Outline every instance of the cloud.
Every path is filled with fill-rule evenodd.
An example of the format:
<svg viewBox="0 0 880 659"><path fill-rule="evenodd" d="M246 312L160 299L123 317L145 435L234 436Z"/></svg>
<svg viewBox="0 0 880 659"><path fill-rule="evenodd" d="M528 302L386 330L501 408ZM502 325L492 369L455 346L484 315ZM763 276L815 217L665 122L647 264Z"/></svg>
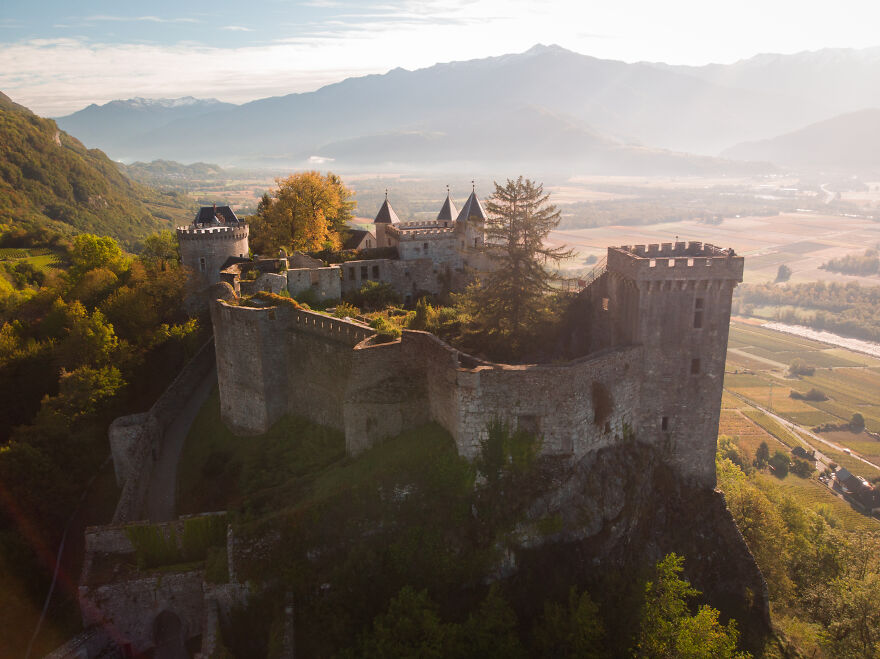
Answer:
<svg viewBox="0 0 880 659"><path fill-rule="evenodd" d="M192 24L199 23L198 19L183 17L169 18L165 18L154 16L128 16L106 15L94 15L83 18L84 22L140 22L163 23L188 23Z"/></svg>
<svg viewBox="0 0 880 659"><path fill-rule="evenodd" d="M232 25L224 26L218 29L229 31L251 32L255 31L251 28L242 26Z"/></svg>

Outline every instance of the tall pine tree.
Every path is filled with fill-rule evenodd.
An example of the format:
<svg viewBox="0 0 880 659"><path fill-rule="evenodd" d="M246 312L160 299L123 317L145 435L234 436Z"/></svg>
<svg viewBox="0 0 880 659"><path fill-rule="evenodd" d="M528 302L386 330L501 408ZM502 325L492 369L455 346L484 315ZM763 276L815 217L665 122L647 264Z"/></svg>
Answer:
<svg viewBox="0 0 880 659"><path fill-rule="evenodd" d="M545 296L553 290L552 285L557 276L546 268L548 262L556 263L571 256L572 251L565 246L551 247L545 245L546 237L559 225L560 213L549 201L549 194L544 194L543 185L521 176L515 180L508 179L504 186L495 183L495 191L486 204L490 218L486 228L486 253L496 267L477 284L470 287L465 298L466 306L474 322L473 330L484 339L484 345L507 346L505 352L515 355L528 335L530 329L539 319L545 304Z"/></svg>

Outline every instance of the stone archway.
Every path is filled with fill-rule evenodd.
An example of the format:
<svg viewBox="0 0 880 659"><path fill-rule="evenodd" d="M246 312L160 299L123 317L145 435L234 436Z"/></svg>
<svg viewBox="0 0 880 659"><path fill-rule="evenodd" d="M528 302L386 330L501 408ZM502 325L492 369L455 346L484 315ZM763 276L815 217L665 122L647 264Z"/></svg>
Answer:
<svg viewBox="0 0 880 659"><path fill-rule="evenodd" d="M165 610L158 614L153 623L154 659L188 659L189 656L186 649L183 625L179 617L171 611Z"/></svg>

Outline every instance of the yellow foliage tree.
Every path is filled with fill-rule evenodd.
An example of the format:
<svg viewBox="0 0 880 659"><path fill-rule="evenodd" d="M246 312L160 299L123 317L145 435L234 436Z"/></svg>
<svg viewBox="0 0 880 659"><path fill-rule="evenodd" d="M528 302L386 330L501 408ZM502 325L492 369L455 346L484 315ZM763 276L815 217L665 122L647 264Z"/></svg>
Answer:
<svg viewBox="0 0 880 659"><path fill-rule="evenodd" d="M264 195L258 207L257 215L249 219L251 230L251 241L254 251L262 253L272 253L279 248L309 251L339 248L342 234L351 218L354 207L353 192L344 185L339 177L331 173L323 175L316 171L307 171L276 180L277 188Z"/></svg>

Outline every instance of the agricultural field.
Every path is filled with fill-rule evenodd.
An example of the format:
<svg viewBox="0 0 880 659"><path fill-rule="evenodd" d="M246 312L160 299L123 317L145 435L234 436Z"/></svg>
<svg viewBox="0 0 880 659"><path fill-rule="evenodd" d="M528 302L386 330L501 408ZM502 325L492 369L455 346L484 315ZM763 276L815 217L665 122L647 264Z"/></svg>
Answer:
<svg viewBox="0 0 880 659"><path fill-rule="evenodd" d="M694 220L630 226L616 225L591 228L557 230L551 236L555 244L567 244L578 252L571 267L580 266L586 255L602 256L609 245L662 243L677 240L697 240L735 249L738 255L746 256L744 279L746 283L774 282L779 265L787 265L793 272L791 282L820 281L857 281L863 285L880 285L879 277L844 275L823 270L819 267L832 258L852 254L862 254L866 248L880 244L880 224L867 218L848 217L814 212L787 212L767 217L749 216L725 218L721 224L713 225ZM564 189L565 197L572 197L572 190Z"/></svg>
<svg viewBox="0 0 880 659"><path fill-rule="evenodd" d="M722 401L722 408L719 426L719 435L725 435L732 438L747 461L751 462L759 445L766 442L772 455L777 451L789 452L794 445L807 445L792 432L759 410L755 409L726 391ZM818 480L816 472L808 478L802 478L792 473L780 478L767 472L760 471L755 474L762 488L776 491L792 498L801 505L813 510L822 510L844 528L853 531L861 530L877 532L878 522L854 509L850 505ZM875 477L871 469L860 469L855 458L834 452L823 445L820 450L833 459L842 458L845 463L837 463L870 478Z"/></svg>
<svg viewBox="0 0 880 659"><path fill-rule="evenodd" d="M28 263L38 270L44 270L48 268L56 268L59 260L59 255L46 248L0 248L0 262L18 262L23 261Z"/></svg>

